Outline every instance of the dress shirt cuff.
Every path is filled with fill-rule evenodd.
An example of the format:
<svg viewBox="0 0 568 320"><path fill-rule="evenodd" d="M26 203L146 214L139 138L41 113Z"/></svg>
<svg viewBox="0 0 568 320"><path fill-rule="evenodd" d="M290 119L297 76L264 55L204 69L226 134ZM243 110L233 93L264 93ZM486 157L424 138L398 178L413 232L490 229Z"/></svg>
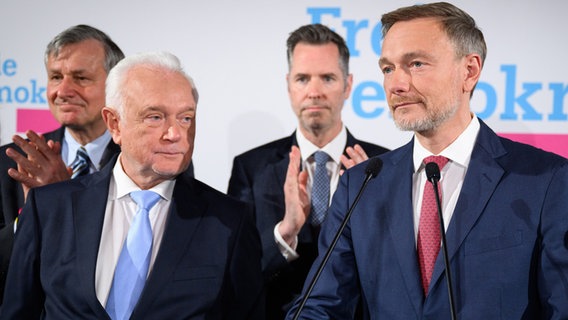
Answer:
<svg viewBox="0 0 568 320"><path fill-rule="evenodd" d="M275 226L274 231L274 235L275 241L277 244L279 248L281 253L288 262L294 261L295 260L299 258L299 255L295 250L297 246L298 241L298 237L296 236L291 246L286 243L280 234L278 230L278 228L281 222L280 222Z"/></svg>
<svg viewBox="0 0 568 320"><path fill-rule="evenodd" d="M16 216L13 227L13 230L14 234L15 234L17 230L18 219L20 212L21 214L22 209L21 207L18 211L18 216Z"/></svg>

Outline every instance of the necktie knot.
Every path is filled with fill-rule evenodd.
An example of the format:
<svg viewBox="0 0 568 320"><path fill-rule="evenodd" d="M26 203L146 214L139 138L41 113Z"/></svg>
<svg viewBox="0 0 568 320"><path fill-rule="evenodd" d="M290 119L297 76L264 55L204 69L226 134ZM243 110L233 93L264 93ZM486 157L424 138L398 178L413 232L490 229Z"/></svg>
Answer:
<svg viewBox="0 0 568 320"><path fill-rule="evenodd" d="M72 178L74 178L85 175L89 173L89 169L90 159L86 150L84 146L80 146L77 150L76 156L74 160L71 165L72 171Z"/></svg>
<svg viewBox="0 0 568 320"><path fill-rule="evenodd" d="M326 152L322 151L316 151L313 156L315 161L318 166L321 165L326 165L327 161L329 160L329 156Z"/></svg>
<svg viewBox="0 0 568 320"><path fill-rule="evenodd" d="M432 162L433 162L437 164L440 170L442 170L445 165L449 162L449 159L443 156L429 156L423 159L423 163L426 164Z"/></svg>
<svg viewBox="0 0 568 320"><path fill-rule="evenodd" d="M141 190L139 191L134 191L130 193L131 198L135 201L139 208L142 208L147 212L157 203L160 198L160 195L155 192L148 190Z"/></svg>

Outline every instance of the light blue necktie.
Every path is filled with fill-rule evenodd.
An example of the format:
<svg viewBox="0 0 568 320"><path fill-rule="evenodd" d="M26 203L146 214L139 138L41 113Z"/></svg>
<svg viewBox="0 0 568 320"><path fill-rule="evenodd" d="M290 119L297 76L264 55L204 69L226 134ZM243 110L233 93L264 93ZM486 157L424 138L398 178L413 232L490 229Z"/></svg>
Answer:
<svg viewBox="0 0 568 320"><path fill-rule="evenodd" d="M323 221L326 215L329 204L330 182L326 166L329 159L328 154L322 151L318 151L314 153L314 158L316 163L316 167L313 180L311 195L311 203L312 207L311 216L311 223L314 225L320 225Z"/></svg>
<svg viewBox="0 0 568 320"><path fill-rule="evenodd" d="M140 296L145 283L148 271L151 254L152 244L152 232L149 217L149 210L160 200L160 195L152 191L143 190L130 193L131 198L137 203L138 208L130 227L117 264L114 275L113 282L106 305L106 309L108 313L113 320L120 320L129 318Z"/></svg>
<svg viewBox="0 0 568 320"><path fill-rule="evenodd" d="M81 147L77 149L77 153L75 158L71 165L72 170L72 179L81 176L88 174L90 170L89 169L89 164L90 160L86 150L82 145Z"/></svg>

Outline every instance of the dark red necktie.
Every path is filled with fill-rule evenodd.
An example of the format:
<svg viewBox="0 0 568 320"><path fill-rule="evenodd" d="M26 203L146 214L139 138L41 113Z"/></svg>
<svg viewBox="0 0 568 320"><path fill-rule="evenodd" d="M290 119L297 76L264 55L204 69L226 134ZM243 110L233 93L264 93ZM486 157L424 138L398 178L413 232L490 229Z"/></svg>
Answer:
<svg viewBox="0 0 568 320"><path fill-rule="evenodd" d="M417 249L421 273L422 284L425 296L428 294L428 289L430 282L436 259L440 249L441 237L437 207L436 197L434 192L433 183L426 182L424 190L420 216L417 240ZM442 156L430 156L423 159L424 164L434 162L440 167L440 172L445 165L450 160ZM441 187L438 183L438 189L441 199Z"/></svg>

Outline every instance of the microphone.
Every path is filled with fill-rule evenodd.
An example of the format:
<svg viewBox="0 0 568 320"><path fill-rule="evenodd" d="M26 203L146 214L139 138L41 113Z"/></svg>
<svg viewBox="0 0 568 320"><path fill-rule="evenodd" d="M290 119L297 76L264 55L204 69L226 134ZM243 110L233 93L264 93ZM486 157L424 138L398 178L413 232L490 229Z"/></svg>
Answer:
<svg viewBox="0 0 568 320"><path fill-rule="evenodd" d="M365 170L365 179L355 199L344 218L330 245L327 250L324 257L311 281L309 286L297 310L296 311L293 319L297 320L310 295L326 264L330 257L332 252L336 245L350 217L369 181L377 176L382 168L383 163L381 159L376 157L370 159Z"/></svg>
<svg viewBox="0 0 568 320"><path fill-rule="evenodd" d="M453 296L451 271L450 268L447 248L446 243L445 230L441 206L439 193L438 188L438 183L441 176L439 166L434 162L430 162L426 164L425 169L427 180L432 183L436 199L438 216L439 217L441 238L442 240L442 248L445 266L445 273L447 281L449 300L451 315L451 320L456 320L456 314Z"/></svg>

